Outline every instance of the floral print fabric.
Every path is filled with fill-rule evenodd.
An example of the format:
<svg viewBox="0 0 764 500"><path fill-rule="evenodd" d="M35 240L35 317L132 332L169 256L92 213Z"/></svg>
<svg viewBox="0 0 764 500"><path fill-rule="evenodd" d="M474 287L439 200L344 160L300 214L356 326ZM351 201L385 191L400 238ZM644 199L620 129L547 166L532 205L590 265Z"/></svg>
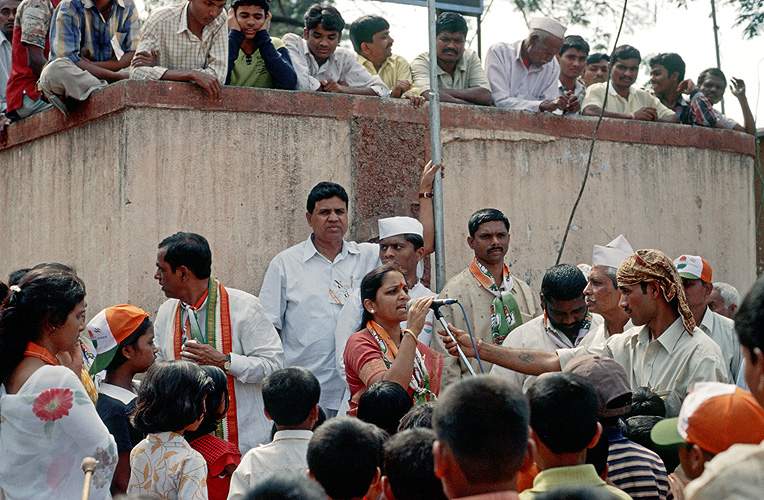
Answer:
<svg viewBox="0 0 764 500"><path fill-rule="evenodd" d="M81 498L84 481L84 473L81 467L82 460L88 456L96 458L99 464L91 480L90 500L109 499L109 489L117 460L117 450L113 439L99 417L79 378L70 369L60 366L44 366L36 371L24 384L16 395L7 394L4 385L0 388L0 497L10 500L34 498Z"/></svg>

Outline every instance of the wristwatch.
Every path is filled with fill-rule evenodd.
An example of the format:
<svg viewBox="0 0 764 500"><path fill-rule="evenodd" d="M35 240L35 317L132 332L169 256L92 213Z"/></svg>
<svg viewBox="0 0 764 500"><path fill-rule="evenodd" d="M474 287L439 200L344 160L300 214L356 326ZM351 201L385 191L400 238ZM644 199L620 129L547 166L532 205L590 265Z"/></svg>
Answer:
<svg viewBox="0 0 764 500"><path fill-rule="evenodd" d="M226 354L226 359L223 364L223 370L227 372L230 370L231 364L231 354L229 353L230 354Z"/></svg>

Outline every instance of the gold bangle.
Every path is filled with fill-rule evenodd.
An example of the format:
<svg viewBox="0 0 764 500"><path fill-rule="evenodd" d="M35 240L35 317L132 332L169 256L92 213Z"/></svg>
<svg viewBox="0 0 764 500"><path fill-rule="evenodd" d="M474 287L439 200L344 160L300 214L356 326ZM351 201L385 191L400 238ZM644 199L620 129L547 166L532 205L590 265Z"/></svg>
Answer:
<svg viewBox="0 0 764 500"><path fill-rule="evenodd" d="M413 338L416 344L418 341L417 335L416 335L409 329L405 329L403 332L403 336L407 335L405 334L410 334Z"/></svg>

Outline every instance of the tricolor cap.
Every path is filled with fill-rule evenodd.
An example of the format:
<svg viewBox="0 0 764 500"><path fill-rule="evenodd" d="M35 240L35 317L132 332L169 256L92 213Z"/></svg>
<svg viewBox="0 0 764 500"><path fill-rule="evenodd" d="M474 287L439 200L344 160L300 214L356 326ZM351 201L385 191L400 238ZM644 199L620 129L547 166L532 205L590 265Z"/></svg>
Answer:
<svg viewBox="0 0 764 500"><path fill-rule="evenodd" d="M93 374L100 372L110 364L121 342L131 335L148 317L147 313L138 307L131 305L118 305L104 309L100 312L88 323L87 328L96 350L96 357L89 371Z"/></svg>
<svg viewBox="0 0 764 500"><path fill-rule="evenodd" d="M423 225L417 220L410 217L400 216L378 219L379 238L380 240L388 237L404 234L414 234L423 237Z"/></svg>
<svg viewBox="0 0 764 500"><path fill-rule="evenodd" d="M677 268L680 277L688 279L699 279L708 283L712 282L712 269L708 262L700 256L687 255L683 255L674 260L674 264Z"/></svg>
<svg viewBox="0 0 764 500"><path fill-rule="evenodd" d="M697 445L704 450L714 454L724 451L734 444L744 443L749 444L757 444L764 440L764 410L750 393L734 385L717 382L697 382L684 401L678 417L662 420L655 425L651 432L651 440L660 447L680 444L686 441Z"/></svg>
<svg viewBox="0 0 764 500"><path fill-rule="evenodd" d="M635 252L629 243L623 235L619 234L617 237L605 246L595 245L593 252L592 266L603 266L612 267L617 269L625 259Z"/></svg>
<svg viewBox="0 0 764 500"><path fill-rule="evenodd" d="M558 38L563 39L566 31L566 26L554 19L547 17L542 18L534 18L528 23L531 30L535 29L547 32Z"/></svg>

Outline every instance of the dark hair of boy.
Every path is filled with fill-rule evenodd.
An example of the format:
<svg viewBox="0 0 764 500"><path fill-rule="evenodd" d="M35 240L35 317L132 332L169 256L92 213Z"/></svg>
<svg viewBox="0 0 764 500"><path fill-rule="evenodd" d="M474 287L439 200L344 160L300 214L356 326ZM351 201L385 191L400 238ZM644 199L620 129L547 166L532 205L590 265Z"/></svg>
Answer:
<svg viewBox="0 0 764 500"><path fill-rule="evenodd" d="M278 429L283 428L290 428L303 425L313 412L317 412L317 407L320 396L320 385L316 377L307 369L299 367L287 367L268 374L264 379L262 385L262 392L265 411L269 418L273 420ZM317 417L317 413L312 424L311 428Z"/></svg>
<svg viewBox="0 0 764 500"><path fill-rule="evenodd" d="M171 431L177 432L199 420L205 410L204 402L213 382L196 363L182 360L155 362L149 369L140 387L136 407L130 421L135 428L148 433L154 433Z"/></svg>
<svg viewBox="0 0 764 500"><path fill-rule="evenodd" d="M274 475L267 478L257 484L250 492L247 496L245 500L327 500L324 492L316 482L304 476L293 474L285 475Z"/></svg>
<svg viewBox="0 0 764 500"><path fill-rule="evenodd" d="M362 420L376 425L391 435L396 433L401 419L413 406L412 398L404 388L395 382L382 380L373 384L361 395L358 405L357 417Z"/></svg>
<svg viewBox="0 0 764 500"><path fill-rule="evenodd" d="M335 7L329 5L313 4L308 10L305 15L305 28L309 31L315 28L320 24L326 31L336 31L341 33L345 26L345 22L340 13Z"/></svg>
<svg viewBox="0 0 764 500"><path fill-rule="evenodd" d="M436 438L434 431L424 428L416 428L400 432L389 439L384 448L384 471L383 486L387 500L446 500L441 481L435 476L432 446Z"/></svg>
<svg viewBox="0 0 764 500"><path fill-rule="evenodd" d="M380 16L372 15L365 15L355 20L349 27L350 37L351 41L356 52L360 54L362 52L361 43L372 43L374 35L382 31L389 29L390 25L385 19Z"/></svg>

